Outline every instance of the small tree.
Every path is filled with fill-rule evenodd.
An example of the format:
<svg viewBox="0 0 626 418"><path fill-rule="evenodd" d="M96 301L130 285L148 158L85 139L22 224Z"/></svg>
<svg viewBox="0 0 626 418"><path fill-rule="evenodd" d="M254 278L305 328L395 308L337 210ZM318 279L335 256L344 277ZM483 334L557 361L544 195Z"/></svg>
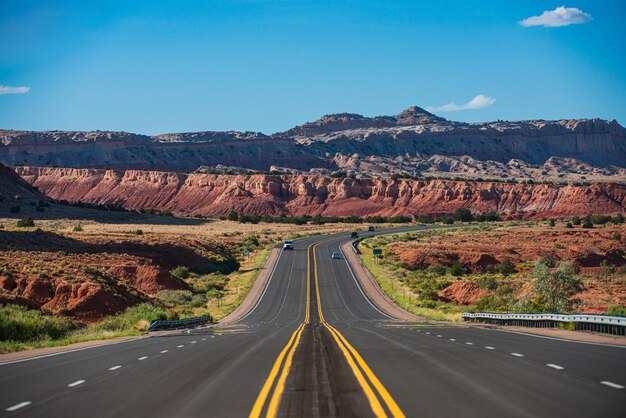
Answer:
<svg viewBox="0 0 626 418"><path fill-rule="evenodd" d="M582 221L582 228L584 228L588 229L593 228L593 224L591 220L592 219L586 218Z"/></svg>
<svg viewBox="0 0 626 418"><path fill-rule="evenodd" d="M454 276L461 276L465 274L466 270L461 262L455 261L449 269L450 274Z"/></svg>
<svg viewBox="0 0 626 418"><path fill-rule="evenodd" d="M171 271L172 275L180 279L185 279L189 278L190 274L190 271L188 267L184 266L179 266L175 268Z"/></svg>
<svg viewBox="0 0 626 418"><path fill-rule="evenodd" d="M239 216L237 212L233 211L231 212L230 212L227 218L227 219L231 221L235 221L235 222L239 220Z"/></svg>
<svg viewBox="0 0 626 418"><path fill-rule="evenodd" d="M575 267L571 264L562 262L555 271L550 272L548 266L540 260L535 266L535 275L533 283L533 292L536 299L536 304L542 307L544 312L566 312L571 311L575 303L570 298L574 295L582 290L582 281L575 276Z"/></svg>
<svg viewBox="0 0 626 418"><path fill-rule="evenodd" d="M573 225L581 225L581 218L578 216L574 216L571 221Z"/></svg>
<svg viewBox="0 0 626 418"><path fill-rule="evenodd" d="M550 219L549 222L549 226L552 227L556 226L556 222L555 219Z"/></svg>
<svg viewBox="0 0 626 418"><path fill-rule="evenodd" d="M498 265L497 270L499 272L505 276L507 276L515 272L515 266L513 262L508 258L504 258L502 262Z"/></svg>
<svg viewBox="0 0 626 418"><path fill-rule="evenodd" d="M618 224L624 223L624 215L623 217L622 213L619 213L614 217L613 217L612 221L613 223Z"/></svg>
<svg viewBox="0 0 626 418"><path fill-rule="evenodd" d="M32 217L28 216L24 216L19 220L17 222L17 227L34 227L35 225L33 220Z"/></svg>

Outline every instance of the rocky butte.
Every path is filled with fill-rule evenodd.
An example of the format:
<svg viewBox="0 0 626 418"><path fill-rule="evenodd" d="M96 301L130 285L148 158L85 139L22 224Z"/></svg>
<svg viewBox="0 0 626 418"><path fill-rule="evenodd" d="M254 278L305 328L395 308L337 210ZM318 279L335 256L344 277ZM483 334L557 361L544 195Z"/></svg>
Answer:
<svg viewBox="0 0 626 418"><path fill-rule="evenodd" d="M599 181L626 182L626 130L614 120L586 119L507 121L468 123L449 121L414 106L394 116L367 117L349 113L333 114L279 133L268 135L256 132L206 132L178 133L150 136L121 132L84 132L50 131L43 132L0 130L0 163L11 165L95 168L193 172L202 167L204 172L215 172L215 166L229 167L228 172L271 171L305 174L329 174L335 171L347 171L359 176L385 178L393 175L480 178L499 179L506 178L579 182Z"/></svg>
<svg viewBox="0 0 626 418"><path fill-rule="evenodd" d="M17 167L16 171L26 181L53 199L99 204L121 205L129 209L151 208L168 209L178 215L225 215L234 210L240 213L279 215L367 216L428 215L450 213L462 207L478 212L492 211L529 218L556 217L592 214L614 214L626 210L626 185L618 183L599 183L588 186L555 186L544 184L521 184L489 182L393 179L359 179L304 175L276 175L254 174L227 175L130 170L119 170L37 167Z"/></svg>

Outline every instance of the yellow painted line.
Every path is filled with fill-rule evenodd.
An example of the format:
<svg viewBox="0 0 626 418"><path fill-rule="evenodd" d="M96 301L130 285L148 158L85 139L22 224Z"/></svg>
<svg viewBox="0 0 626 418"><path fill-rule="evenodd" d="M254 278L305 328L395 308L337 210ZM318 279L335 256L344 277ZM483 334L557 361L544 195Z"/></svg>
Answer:
<svg viewBox="0 0 626 418"><path fill-rule="evenodd" d="M274 389L266 415L269 417L275 417L277 413L284 390L285 382L290 370L294 354L299 343L304 326L310 322L310 277L311 265L310 256L312 243L307 249L307 297L306 304L305 319L294 332L286 345L282 350L276 360L257 398L249 415L250 418L256 418L260 417L264 406L268 398L273 385L280 372L279 380ZM286 356L286 362L282 363Z"/></svg>
<svg viewBox="0 0 626 418"><path fill-rule="evenodd" d="M262 410L272 386L281 368L282 363L290 348L295 346L294 342L297 338L301 330L304 326L303 322L294 332L287 344L280 353L275 362L266 381L261 390L250 413L249 417L260 417Z"/></svg>
<svg viewBox="0 0 626 418"><path fill-rule="evenodd" d="M304 323L299 330L294 344L288 355L280 377L274 391L268 407L267 416L269 418L275 418L279 409L280 403L284 390L286 380L289 374L293 358L304 328Z"/></svg>
<svg viewBox="0 0 626 418"><path fill-rule="evenodd" d="M382 398L393 417L406 417L402 411L388 391L376 376L358 352L345 338L341 333L329 324L325 323L326 326L336 333L343 343L354 357Z"/></svg>
<svg viewBox="0 0 626 418"><path fill-rule="evenodd" d="M317 261L315 251L316 243L313 249L314 256L316 295L317 297L318 310L322 324L330 331L343 353L353 373L357 379L370 403L373 413L378 417L383 417L387 416L374 392L355 363L355 359L361 368L365 373L376 390L385 403L393 417L404 418L404 414L388 391L376 376L354 347L349 343L341 333L324 320L319 289L319 282L317 268Z"/></svg>

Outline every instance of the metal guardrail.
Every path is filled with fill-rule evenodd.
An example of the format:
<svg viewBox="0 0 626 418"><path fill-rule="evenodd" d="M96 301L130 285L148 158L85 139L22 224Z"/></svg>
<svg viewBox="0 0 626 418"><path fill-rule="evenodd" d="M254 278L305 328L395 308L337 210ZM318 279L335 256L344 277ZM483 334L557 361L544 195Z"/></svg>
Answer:
<svg viewBox="0 0 626 418"><path fill-rule="evenodd" d="M566 323L573 324L575 330L586 330L619 335L626 335L626 317L586 314L503 314L483 312L479 313L466 313L461 315L465 321L490 323L494 324L548 328L553 327L557 327L561 324Z"/></svg>
<svg viewBox="0 0 626 418"><path fill-rule="evenodd" d="M358 249L357 244L361 241L358 239L356 240L354 240L351 244L351 246L353 250L356 254L360 254L360 250Z"/></svg>
<svg viewBox="0 0 626 418"><path fill-rule="evenodd" d="M191 327L205 324L211 322L211 317L207 316L201 317L196 317L179 320L159 320L155 321L148 327L147 331L153 331L167 329L187 328Z"/></svg>

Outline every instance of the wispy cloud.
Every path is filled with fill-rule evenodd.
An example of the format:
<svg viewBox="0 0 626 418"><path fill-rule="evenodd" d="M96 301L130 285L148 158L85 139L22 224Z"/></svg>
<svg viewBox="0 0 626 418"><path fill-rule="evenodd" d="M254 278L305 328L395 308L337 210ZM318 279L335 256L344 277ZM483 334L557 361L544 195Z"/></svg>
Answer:
<svg viewBox="0 0 626 418"><path fill-rule="evenodd" d="M464 110L477 109L488 107L494 104L496 100L495 98L486 96L480 93L471 100L465 104L458 105L454 102L447 103L441 106L435 106L437 107L430 106L425 109L431 112L447 112Z"/></svg>
<svg viewBox="0 0 626 418"><path fill-rule="evenodd" d="M0 95L11 94L23 94L29 92L30 88L31 87L16 87L10 86L0 85Z"/></svg>
<svg viewBox="0 0 626 418"><path fill-rule="evenodd" d="M553 10L549 11L544 11L541 15L529 17L519 22L520 25L524 27L540 26L547 27L560 27L575 24L581 24L589 22L593 19L591 15L577 8L568 8L564 6L560 6Z"/></svg>

